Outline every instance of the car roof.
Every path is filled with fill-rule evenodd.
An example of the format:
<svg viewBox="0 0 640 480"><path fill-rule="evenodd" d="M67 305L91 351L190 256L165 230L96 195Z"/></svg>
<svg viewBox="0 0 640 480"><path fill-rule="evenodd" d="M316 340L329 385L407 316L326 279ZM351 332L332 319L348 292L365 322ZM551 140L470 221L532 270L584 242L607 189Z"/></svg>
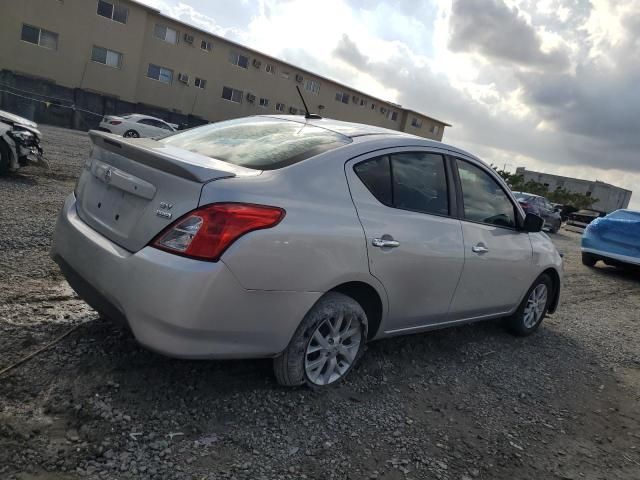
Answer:
<svg viewBox="0 0 640 480"><path fill-rule="evenodd" d="M542 196L526 192L516 191L512 193L515 195L521 194L519 195L526 195L530 197L540 198L544 198Z"/></svg>
<svg viewBox="0 0 640 480"><path fill-rule="evenodd" d="M366 141L368 136L372 140L382 138L380 137L394 138L398 140L409 140L412 145L429 146L446 149L475 159L485 163L474 155L455 146L438 141L399 131L360 123L342 121L328 118L312 119L307 119L303 116L297 115L260 115L260 117L265 117L296 122L302 124L308 124L323 128L350 138Z"/></svg>
<svg viewBox="0 0 640 480"><path fill-rule="evenodd" d="M123 117L127 117L129 119L152 119L161 121L165 123L167 123L165 121L159 118L148 115L140 114L135 113L137 114L131 114L123 115Z"/></svg>

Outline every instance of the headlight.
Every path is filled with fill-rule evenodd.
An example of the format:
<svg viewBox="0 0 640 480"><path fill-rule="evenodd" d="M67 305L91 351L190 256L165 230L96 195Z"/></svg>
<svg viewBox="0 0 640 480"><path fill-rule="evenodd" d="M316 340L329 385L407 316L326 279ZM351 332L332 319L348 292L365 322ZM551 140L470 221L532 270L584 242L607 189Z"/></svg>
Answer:
<svg viewBox="0 0 640 480"><path fill-rule="evenodd" d="M31 142L35 137L35 135L31 132L24 130L13 130L9 132L10 136L16 140L24 142Z"/></svg>

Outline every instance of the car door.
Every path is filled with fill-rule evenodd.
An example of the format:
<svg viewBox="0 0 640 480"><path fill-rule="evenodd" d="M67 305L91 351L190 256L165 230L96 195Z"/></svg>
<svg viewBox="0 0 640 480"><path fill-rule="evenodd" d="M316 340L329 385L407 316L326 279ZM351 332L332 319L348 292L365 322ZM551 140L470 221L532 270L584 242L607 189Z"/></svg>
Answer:
<svg viewBox="0 0 640 480"><path fill-rule="evenodd" d="M146 137L154 137L165 134L164 130L159 127L157 121L153 119L143 118L138 121L138 123L141 127L141 136Z"/></svg>
<svg viewBox="0 0 640 480"><path fill-rule="evenodd" d="M365 233L370 272L383 284L388 296L389 306L388 319L383 327L386 333L402 332L446 321L451 300L462 271L464 251L460 221L451 214L456 210L449 167L442 154L414 149L398 149L360 157L347 163L346 172L353 201Z"/></svg>
<svg viewBox="0 0 640 480"><path fill-rule="evenodd" d="M519 230L518 226L522 219L516 204L507 193L506 188L488 168L475 161L456 158L454 171L456 175L461 222L464 240L464 268L451 307L451 319L468 319L499 315L511 311L518 303L529 286L533 257L532 245L528 233Z"/></svg>

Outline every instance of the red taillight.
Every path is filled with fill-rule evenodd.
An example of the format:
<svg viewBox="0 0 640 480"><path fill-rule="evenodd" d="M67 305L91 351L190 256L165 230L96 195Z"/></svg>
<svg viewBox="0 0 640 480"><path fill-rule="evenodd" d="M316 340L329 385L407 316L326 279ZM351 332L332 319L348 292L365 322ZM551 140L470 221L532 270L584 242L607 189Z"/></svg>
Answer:
<svg viewBox="0 0 640 480"><path fill-rule="evenodd" d="M151 242L151 246L173 253L202 260L217 261L225 250L236 240L243 235L255 230L271 228L278 224L285 215L285 211L277 207L237 203L219 203L204 206L189 213L177 220L163 231Z"/></svg>
<svg viewBox="0 0 640 480"><path fill-rule="evenodd" d="M114 125L118 125L122 123L122 121L116 120L113 120L109 121L109 124Z"/></svg>

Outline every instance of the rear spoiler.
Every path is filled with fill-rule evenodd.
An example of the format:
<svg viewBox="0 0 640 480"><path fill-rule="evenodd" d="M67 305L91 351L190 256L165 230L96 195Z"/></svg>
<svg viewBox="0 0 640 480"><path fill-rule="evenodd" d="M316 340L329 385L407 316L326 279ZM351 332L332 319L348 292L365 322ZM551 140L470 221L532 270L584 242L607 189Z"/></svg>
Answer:
<svg viewBox="0 0 640 480"><path fill-rule="evenodd" d="M89 135L91 140L94 145L140 163L185 179L202 183L218 179L240 176L249 176L260 175L260 171L238 166L219 160L164 144L150 138L130 139L124 138L116 135L95 130L90 130Z"/></svg>

